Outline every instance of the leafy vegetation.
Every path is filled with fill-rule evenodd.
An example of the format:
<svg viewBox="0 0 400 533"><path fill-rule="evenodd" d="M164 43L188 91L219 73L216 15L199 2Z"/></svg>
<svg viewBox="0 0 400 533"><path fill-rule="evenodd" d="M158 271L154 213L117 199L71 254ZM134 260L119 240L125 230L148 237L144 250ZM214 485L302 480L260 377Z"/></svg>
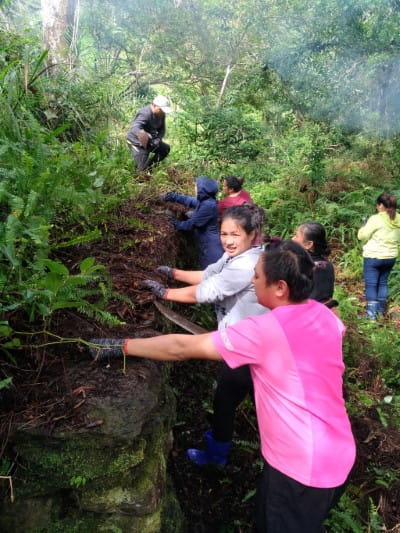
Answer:
<svg viewBox="0 0 400 533"><path fill-rule="evenodd" d="M144 188L133 172L133 164L125 143L125 133L136 110L160 91L169 95L177 112L168 118L168 136L173 148L169 158L154 172L151 193L177 187L192 194L190 176L206 174L219 178L229 173L242 175L255 201L267 209L270 233L288 237L300 222L312 218L324 224L332 241L339 282L336 296L349 331L345 342L349 410L354 420L374 420L377 432L400 432L400 371L398 353L398 311L400 303L400 266L396 267L390 279L389 320L374 325L361 321L361 250L355 235L363 216L372 214L376 196L385 189L400 197L399 81L398 76L400 9L397 0L317 1L241 0L229 6L221 0L193 1L147 0L81 2L79 34L72 65L52 65L39 40L40 2L2 2L0 13L6 29L0 30L0 221L0 337L6 361L12 361L22 343L14 325L21 322L28 330L38 324L50 330L55 312L67 308L108 323L119 323L106 309L109 300L124 297L113 292L106 268L84 254L84 245L105 235L115 207ZM398 526L379 503L388 493L400 494L399 467L379 463L379 457L364 464L360 484L351 484L329 523L330 531L378 531ZM64 251L72 248L81 250L81 260L74 265L63 264ZM1 372L0 391L12 383L6 370ZM71 485L85 484L85 477L71 477ZM167 165L175 171L173 185Z"/></svg>

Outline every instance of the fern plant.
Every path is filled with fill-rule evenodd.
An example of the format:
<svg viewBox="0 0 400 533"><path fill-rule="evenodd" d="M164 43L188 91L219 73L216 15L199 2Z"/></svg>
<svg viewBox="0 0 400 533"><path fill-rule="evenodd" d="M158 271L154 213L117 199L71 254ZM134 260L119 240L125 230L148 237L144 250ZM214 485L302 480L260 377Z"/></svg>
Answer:
<svg viewBox="0 0 400 533"><path fill-rule="evenodd" d="M32 294L30 314L30 319L34 318L36 313L45 318L50 317L54 311L67 308L75 308L81 312L100 321L115 325L122 323L104 309L106 304L113 295L110 279L103 265L96 264L94 258L90 257L83 260L79 266L80 273L72 275L62 263L45 258L42 262L48 271L32 289Z"/></svg>

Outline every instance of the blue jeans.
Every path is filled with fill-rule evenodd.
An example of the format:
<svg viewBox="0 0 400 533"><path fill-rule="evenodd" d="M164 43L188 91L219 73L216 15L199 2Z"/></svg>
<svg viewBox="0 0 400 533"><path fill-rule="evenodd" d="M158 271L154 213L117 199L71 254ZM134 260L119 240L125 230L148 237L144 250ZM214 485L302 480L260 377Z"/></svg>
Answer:
<svg viewBox="0 0 400 533"><path fill-rule="evenodd" d="M363 272L365 287L366 298L367 302L379 302L379 311L383 314L385 306L388 292L388 288L387 284L390 273L396 261L396 258L386 259L364 258L363 265Z"/></svg>

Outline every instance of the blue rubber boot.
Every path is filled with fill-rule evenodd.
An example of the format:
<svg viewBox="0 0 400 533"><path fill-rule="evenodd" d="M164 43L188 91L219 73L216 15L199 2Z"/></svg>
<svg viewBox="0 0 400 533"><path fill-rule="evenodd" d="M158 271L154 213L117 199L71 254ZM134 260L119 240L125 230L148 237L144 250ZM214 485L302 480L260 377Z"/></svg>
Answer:
<svg viewBox="0 0 400 533"><path fill-rule="evenodd" d="M206 450L192 449L188 449L186 453L188 458L198 466L203 466L210 463L216 464L222 466L226 465L231 445L231 441L223 442L215 440L212 435L212 430L210 429L205 433L204 437L206 445Z"/></svg>
<svg viewBox="0 0 400 533"><path fill-rule="evenodd" d="M379 313L379 302L374 300L375 301L367 301L366 307L366 311L367 315L366 318L372 320L376 320L377 316Z"/></svg>

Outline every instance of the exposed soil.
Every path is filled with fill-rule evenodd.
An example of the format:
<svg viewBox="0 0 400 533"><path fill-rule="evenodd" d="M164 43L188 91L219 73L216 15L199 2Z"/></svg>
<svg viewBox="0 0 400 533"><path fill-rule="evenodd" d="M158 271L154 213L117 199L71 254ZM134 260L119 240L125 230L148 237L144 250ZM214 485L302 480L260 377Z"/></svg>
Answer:
<svg viewBox="0 0 400 533"><path fill-rule="evenodd" d="M24 352L15 352L15 364L9 359L3 359L0 365L0 380L9 375L13 377L13 386L0 393L4 409L0 419L2 436L1 453L6 446L8 433L16 421L45 427L49 433L63 426L70 428L79 427L85 423L76 407L85 391L71 390L68 380L68 366L78 361L87 360L89 370L94 367L84 345L78 342L50 344L57 339L52 334L62 338L87 339L94 337L118 337L148 335L148 329L183 332L161 318L154 306L152 293L141 288L141 282L147 278L165 281L153 271L157 265L169 263L179 256L180 267L194 268L195 255L192 242L178 235L171 227L164 213L165 205L156 202L152 196L144 191L140 197L130 201L118 210L104 229L104 236L100 241L71 248L56 255L73 272L84 257L95 257L97 261L107 266L112 277L114 289L129 298L133 304L116 299L110 303L108 310L127 324L110 328L71 310L56 313L48 329L50 333L36 333L26 337ZM176 393L178 405L178 419L174 432L175 440L170 459L170 470L181 505L186 517L188 532L250 532L251 527L256 480L261 467L256 422L251 401L245 402L239 411L237 419L237 432L229 464L224 468L198 468L186 459L185 451L188 447L201 446L202 436L208 426L207 415L210 411L218 364L193 361L173 365L170 382ZM371 417L357 418L353 423L359 446L358 459L352 477L355 484L361 488L365 483L365 473L372 457L383 468L399 467L400 432L383 428L371 411ZM387 492L384 486L369 487L368 491L378 507L388 529L400 525L400 483L396 492ZM207 308L199 314L198 306L191 308L182 306L175 308L208 326L213 323L212 313ZM42 324L31 324L20 314L9 315L10 325L17 331L42 330ZM112 384L112 371L107 376L108 385Z"/></svg>

